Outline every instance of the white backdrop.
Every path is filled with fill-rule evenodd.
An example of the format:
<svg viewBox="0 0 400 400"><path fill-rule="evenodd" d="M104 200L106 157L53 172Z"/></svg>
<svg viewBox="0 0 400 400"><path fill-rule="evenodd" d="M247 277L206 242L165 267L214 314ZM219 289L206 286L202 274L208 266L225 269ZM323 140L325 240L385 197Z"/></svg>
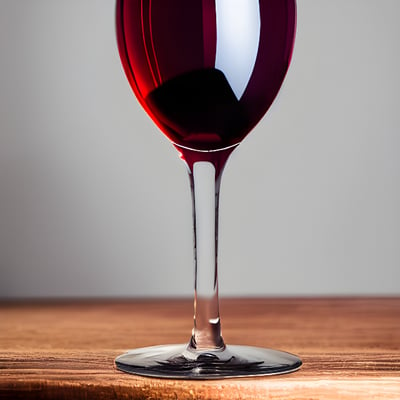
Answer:
<svg viewBox="0 0 400 400"><path fill-rule="evenodd" d="M114 2L110 0L0 0L0 297L93 296L191 296L193 281L190 195L186 170L176 153L139 106L130 89L119 62L114 31ZM229 295L400 294L400 105L399 0L299 0L297 40L292 64L285 85L272 109L232 156L224 173L221 195L220 262L220 293Z"/></svg>

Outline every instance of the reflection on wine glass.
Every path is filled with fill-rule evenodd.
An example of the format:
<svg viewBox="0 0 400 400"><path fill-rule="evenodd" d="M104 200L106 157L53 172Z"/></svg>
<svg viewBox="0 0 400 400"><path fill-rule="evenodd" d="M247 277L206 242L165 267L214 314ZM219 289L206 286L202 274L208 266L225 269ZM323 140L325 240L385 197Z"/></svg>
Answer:
<svg viewBox="0 0 400 400"><path fill-rule="evenodd" d="M134 92L142 106L179 152L188 167L193 201L195 277L194 327L189 344L156 346L128 351L115 360L117 368L126 372L150 376L197 379L276 374L294 371L300 367L302 360L291 354L275 350L243 346L226 346L221 335L218 298L217 257L218 201L221 175L228 157L268 110L280 89L290 63L293 47L296 23L296 5L294 0L117 0L116 14L118 47L125 72Z"/></svg>

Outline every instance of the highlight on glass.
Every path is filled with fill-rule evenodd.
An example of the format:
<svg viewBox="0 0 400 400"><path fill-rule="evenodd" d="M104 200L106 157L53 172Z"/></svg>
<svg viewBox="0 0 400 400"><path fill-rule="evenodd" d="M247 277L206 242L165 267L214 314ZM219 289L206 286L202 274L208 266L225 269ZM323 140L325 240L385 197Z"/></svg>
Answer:
<svg viewBox="0 0 400 400"><path fill-rule="evenodd" d="M218 236L218 204L221 176L228 157L266 113L280 90L291 60L296 28L296 0L116 0L116 24L119 53L127 78L140 104L178 151L188 170L193 204L195 282L194 287L194 326L187 343L155 346L132 350L116 358L115 362L118 369L129 373L157 377L193 379L215 379L229 377L267 375L292 372L300 368L301 360L296 356L283 351L238 345L226 345L221 335L218 294L217 250Z"/></svg>

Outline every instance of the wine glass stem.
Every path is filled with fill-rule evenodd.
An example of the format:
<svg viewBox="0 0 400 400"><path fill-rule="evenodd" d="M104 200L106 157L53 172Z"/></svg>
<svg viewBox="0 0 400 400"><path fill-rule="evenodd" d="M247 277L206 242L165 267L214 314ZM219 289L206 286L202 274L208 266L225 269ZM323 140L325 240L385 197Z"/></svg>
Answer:
<svg viewBox="0 0 400 400"><path fill-rule="evenodd" d="M220 173L216 174L216 170L213 164L207 160L193 163L190 173L191 188L193 204L194 248L195 275L194 310L194 326L191 341L189 346L193 351L216 350L223 350L225 346L221 334L219 310L217 258L218 226L218 211L220 180Z"/></svg>

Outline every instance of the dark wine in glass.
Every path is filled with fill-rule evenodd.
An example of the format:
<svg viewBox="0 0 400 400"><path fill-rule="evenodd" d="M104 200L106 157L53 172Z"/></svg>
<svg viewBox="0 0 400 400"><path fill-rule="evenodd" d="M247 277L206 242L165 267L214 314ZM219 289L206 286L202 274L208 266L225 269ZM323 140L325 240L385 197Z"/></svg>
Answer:
<svg viewBox="0 0 400 400"><path fill-rule="evenodd" d="M150 376L198 379L287 373L298 369L301 364L300 358L286 352L243 346L226 346L221 335L218 300L217 257L218 201L221 175L229 155L265 114L277 95L288 69L293 49L296 24L296 0L117 0L116 13L118 47L123 67L134 93L145 110L177 149L188 167L193 199L195 279L194 326L189 344L156 346L128 351L116 359L117 368L126 372Z"/></svg>

